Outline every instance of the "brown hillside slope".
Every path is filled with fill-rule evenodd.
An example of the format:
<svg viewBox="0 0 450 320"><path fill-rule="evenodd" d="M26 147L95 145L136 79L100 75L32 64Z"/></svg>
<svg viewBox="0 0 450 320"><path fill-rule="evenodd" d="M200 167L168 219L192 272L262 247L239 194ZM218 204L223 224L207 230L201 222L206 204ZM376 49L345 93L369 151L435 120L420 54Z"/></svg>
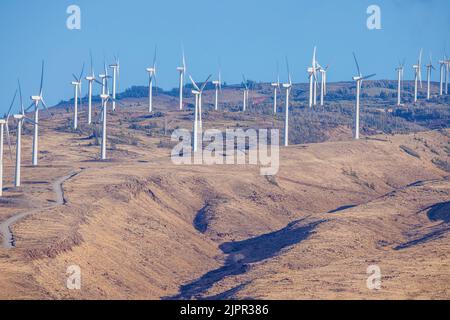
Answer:
<svg viewBox="0 0 450 320"><path fill-rule="evenodd" d="M381 136L377 139L296 146L282 149L279 175L269 179L260 175L257 166L174 166L167 155L169 150L154 147L158 140L141 135L139 145L123 145L110 151L112 162L92 162L98 149L67 133L61 133L43 142L43 167L41 171L24 170L33 181L43 180L41 184L27 184L28 195L16 191L23 207L31 206L28 200L35 198L43 203L53 201L49 182L72 171L79 173L63 185L66 205L43 210L24 219L13 227L17 248L12 250L0 249L0 298L134 298L138 299L227 297L278 298L449 298L448 257L448 238L441 220L432 221L427 217L428 207L450 201L449 174L441 169L448 158L449 133L429 132L415 135L397 136ZM385 277L382 290L375 295L365 287L366 269L369 264L379 264ZM66 290L67 266L80 265L82 272L82 291ZM440 230L441 234L397 251L396 247ZM9 204L8 215L20 210ZM47 170L45 165L50 163L59 170Z"/></svg>

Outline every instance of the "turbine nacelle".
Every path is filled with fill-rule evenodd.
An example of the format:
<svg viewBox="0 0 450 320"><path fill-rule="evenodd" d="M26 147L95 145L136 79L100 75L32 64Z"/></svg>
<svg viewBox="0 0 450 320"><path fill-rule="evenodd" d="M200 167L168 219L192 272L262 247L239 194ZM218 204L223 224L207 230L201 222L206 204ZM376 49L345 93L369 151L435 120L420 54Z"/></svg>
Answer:
<svg viewBox="0 0 450 320"><path fill-rule="evenodd" d="M109 97L109 95L107 94L101 94L100 96L102 100L107 100Z"/></svg>
<svg viewBox="0 0 450 320"><path fill-rule="evenodd" d="M200 95L200 91L196 90L192 90L192 94L196 95Z"/></svg>
<svg viewBox="0 0 450 320"><path fill-rule="evenodd" d="M93 76L87 76L85 79L88 81L95 81L95 77Z"/></svg>
<svg viewBox="0 0 450 320"><path fill-rule="evenodd" d="M0 125L5 125L6 124L6 120L4 119L0 119Z"/></svg>
<svg viewBox="0 0 450 320"><path fill-rule="evenodd" d="M288 83L285 83L281 86L284 86L282 87L287 89L292 87L292 84Z"/></svg>
<svg viewBox="0 0 450 320"><path fill-rule="evenodd" d="M184 73L185 72L185 68L183 67L177 67L177 71L181 73Z"/></svg>
<svg viewBox="0 0 450 320"><path fill-rule="evenodd" d="M153 74L151 73L156 73L156 69L152 67L153 68L146 68L146 70L147 72Z"/></svg>
<svg viewBox="0 0 450 320"><path fill-rule="evenodd" d="M274 87L279 87L279 83L271 83L271 86Z"/></svg>
<svg viewBox="0 0 450 320"><path fill-rule="evenodd" d="M81 84L81 82L77 82L73 81L70 83L75 86L77 86Z"/></svg>
<svg viewBox="0 0 450 320"><path fill-rule="evenodd" d="M217 86L220 85L220 81L216 80L215 80L211 82L213 83L212 84Z"/></svg>
<svg viewBox="0 0 450 320"><path fill-rule="evenodd" d="M31 100L35 101L36 102L43 100L42 99L42 97L40 96L31 96Z"/></svg>
<svg viewBox="0 0 450 320"><path fill-rule="evenodd" d="M17 115L13 115L13 118L17 120L21 120L25 118L25 116L21 114L15 114Z"/></svg>
<svg viewBox="0 0 450 320"><path fill-rule="evenodd" d="M363 77L361 76L355 76L351 78L355 81L359 81L363 79Z"/></svg>

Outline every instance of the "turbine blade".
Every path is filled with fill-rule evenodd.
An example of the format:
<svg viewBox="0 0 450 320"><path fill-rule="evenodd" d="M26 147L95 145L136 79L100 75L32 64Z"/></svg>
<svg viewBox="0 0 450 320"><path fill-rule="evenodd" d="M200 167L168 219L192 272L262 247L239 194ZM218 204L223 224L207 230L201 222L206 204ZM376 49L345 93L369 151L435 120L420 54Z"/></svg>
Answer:
<svg viewBox="0 0 450 320"><path fill-rule="evenodd" d="M288 75L288 78L289 84L292 84L291 74L290 71L289 64L287 56L286 57L286 63Z"/></svg>
<svg viewBox="0 0 450 320"><path fill-rule="evenodd" d="M191 82L192 83L196 90L200 91L199 87L197 85L193 79L191 75L189 75L189 78Z"/></svg>
<svg viewBox="0 0 450 320"><path fill-rule="evenodd" d="M47 106L44 100L42 99L41 98L41 102L44 107L44 108L46 111L50 116L51 118L52 116L52 115Z"/></svg>
<svg viewBox="0 0 450 320"><path fill-rule="evenodd" d="M82 107L82 97L81 82L80 85L78 87L79 92L79 96L80 110Z"/></svg>
<svg viewBox="0 0 450 320"><path fill-rule="evenodd" d="M28 107L25 109L25 112L28 112L31 108L35 106L35 102L31 102L33 103Z"/></svg>
<svg viewBox="0 0 450 320"><path fill-rule="evenodd" d="M37 123L32 120L28 118L24 118L22 119L26 122L32 123L30 124L36 125ZM40 123L39 125L41 125Z"/></svg>
<svg viewBox="0 0 450 320"><path fill-rule="evenodd" d="M315 45L313 52L312 67L315 68L316 60L316 47Z"/></svg>
<svg viewBox="0 0 450 320"><path fill-rule="evenodd" d="M96 122L94 122L98 124L103 122L103 115L104 109L102 104L102 106L101 111L98 117Z"/></svg>
<svg viewBox="0 0 450 320"><path fill-rule="evenodd" d="M247 79L246 79L244 74L242 75L243 79L243 83L246 90L248 90L248 83Z"/></svg>
<svg viewBox="0 0 450 320"><path fill-rule="evenodd" d="M361 73L358 61L354 52L353 51L353 55L357 69L358 75L362 76L361 75Z"/></svg>
<svg viewBox="0 0 450 320"><path fill-rule="evenodd" d="M15 93L9 108L7 113L6 120L8 120L10 115L11 115L11 111L15 101L17 95L17 91L19 90L16 89Z"/></svg>
<svg viewBox="0 0 450 320"><path fill-rule="evenodd" d="M362 78L361 79L361 80L365 80L373 77L377 75L376 74L372 74L367 76L366 76Z"/></svg>
<svg viewBox="0 0 450 320"><path fill-rule="evenodd" d="M280 79L279 70L279 64L277 60L277 83L279 87L280 83Z"/></svg>
<svg viewBox="0 0 450 320"><path fill-rule="evenodd" d="M182 60L184 72L186 72L186 63L185 54L184 47L182 47Z"/></svg>
<svg viewBox="0 0 450 320"><path fill-rule="evenodd" d="M153 61L153 67L155 70L155 74L156 72L156 67L157 51L157 46L155 46Z"/></svg>
<svg viewBox="0 0 450 320"><path fill-rule="evenodd" d="M23 104L22 92L21 87L20 81L18 78L19 97L20 95L20 111L23 116L25 113L24 107Z"/></svg>
<svg viewBox="0 0 450 320"><path fill-rule="evenodd" d="M40 96L42 96L43 90L44 73L44 61L42 61L41 76L40 88L39 92Z"/></svg>
<svg viewBox="0 0 450 320"><path fill-rule="evenodd" d="M11 140L9 128L8 121L9 116L6 121L5 128L6 126L6 132L7 142L9 147L9 151L11 162L13 159L12 151Z"/></svg>
<svg viewBox="0 0 450 320"><path fill-rule="evenodd" d="M93 63L92 50L90 50L90 72L92 77L94 77Z"/></svg>
<svg viewBox="0 0 450 320"><path fill-rule="evenodd" d="M210 74L206 80L205 81L201 88L200 92L204 92L203 91L206 86L212 75Z"/></svg>
<svg viewBox="0 0 450 320"><path fill-rule="evenodd" d="M80 80L78 80L80 83L84 72L85 64L86 63L83 63L80 75L78 79Z"/></svg>

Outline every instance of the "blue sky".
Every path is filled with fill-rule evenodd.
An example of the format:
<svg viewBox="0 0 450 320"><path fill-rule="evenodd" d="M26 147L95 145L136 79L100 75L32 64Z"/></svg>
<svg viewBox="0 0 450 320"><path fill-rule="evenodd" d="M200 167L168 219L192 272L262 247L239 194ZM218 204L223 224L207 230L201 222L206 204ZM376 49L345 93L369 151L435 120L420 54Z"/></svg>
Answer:
<svg viewBox="0 0 450 320"><path fill-rule="evenodd" d="M317 0L313 1L297 0L193 0L189 1L175 0L154 1L144 0L111 1L103 0L41 0L37 1L15 0L2 0L0 4L0 37L1 41L0 60L0 113L7 109L16 87L16 79L20 76L24 94L27 98L38 91L41 59L46 59L46 68L44 96L50 106L72 96L71 73L79 73L83 62L89 63L89 49L93 51L95 70L100 70L104 54L110 63L114 54L119 54L121 62L121 88L147 84L145 69L152 63L154 46L158 45L158 85L167 89L177 86L178 75L175 69L180 63L182 42L186 51L189 74L199 81L211 73L217 73L219 60L221 61L223 80L229 83L239 83L244 72L249 79L260 81L272 81L276 76L276 62L280 62L280 72L282 79L286 78L284 57L288 55L294 82L307 82L306 69L311 60L313 46L317 44L319 61L324 65L330 64L329 81L349 80L356 73L351 52L356 51L364 73L377 73L377 78L394 79L397 61L407 58L406 78L412 78L412 63L416 61L420 47L424 48L427 60L431 51L435 60L443 55L445 46L450 55L450 0ZM368 30L366 8L374 3L381 7L382 30ZM81 8L81 31L66 29L67 7L73 3Z"/></svg>

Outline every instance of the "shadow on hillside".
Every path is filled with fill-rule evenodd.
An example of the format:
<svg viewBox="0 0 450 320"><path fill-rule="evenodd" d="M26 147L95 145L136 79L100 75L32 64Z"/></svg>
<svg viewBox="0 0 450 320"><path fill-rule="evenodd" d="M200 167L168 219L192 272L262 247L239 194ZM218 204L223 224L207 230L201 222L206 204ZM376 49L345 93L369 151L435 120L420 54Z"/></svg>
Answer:
<svg viewBox="0 0 450 320"><path fill-rule="evenodd" d="M395 250L400 250L405 249L421 244L431 241L436 240L444 236L448 232L450 231L450 224L449 226L450 218L450 202L442 202L434 205L426 209L428 218L432 221L442 221L442 224L436 227L433 231L426 234L417 239L407 242L395 247Z"/></svg>
<svg viewBox="0 0 450 320"><path fill-rule="evenodd" d="M167 300L178 300L203 299L202 295L215 284L227 277L243 274L250 268L250 264L262 261L273 257L285 248L301 242L309 237L317 226L325 221L323 220L313 222L305 225L301 225L302 219L291 223L281 230L266 234L253 238L241 241L225 243L219 247L228 256L223 266L207 273L198 279L181 287L178 295L170 297L166 297ZM230 298L244 286L239 286L221 295L215 296L222 298Z"/></svg>
<svg viewBox="0 0 450 320"><path fill-rule="evenodd" d="M348 209L356 207L358 205L344 205L346 206L342 206L332 210L326 213L330 214L337 213L345 210Z"/></svg>

